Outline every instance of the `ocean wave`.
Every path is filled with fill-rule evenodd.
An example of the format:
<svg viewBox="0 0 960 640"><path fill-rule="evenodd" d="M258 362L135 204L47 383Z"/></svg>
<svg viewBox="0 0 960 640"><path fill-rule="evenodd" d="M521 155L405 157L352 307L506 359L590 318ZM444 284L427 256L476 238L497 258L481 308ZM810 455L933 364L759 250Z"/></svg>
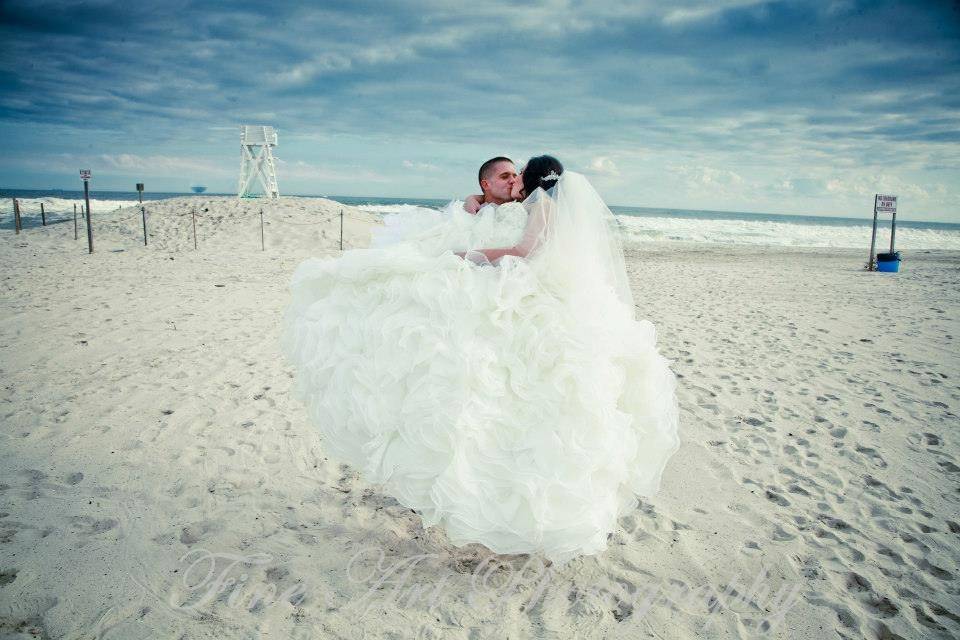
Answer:
<svg viewBox="0 0 960 640"><path fill-rule="evenodd" d="M354 205L359 209L373 213L377 213L385 215L392 214L405 214L415 212L423 212L432 215L436 214L438 210L433 208L415 205L405 204L365 204L361 205Z"/></svg>
<svg viewBox="0 0 960 640"><path fill-rule="evenodd" d="M41 215L41 203L46 214L72 214L75 204L78 212L82 211L85 203L83 199L68 199L53 197L43 197L41 198L17 198L20 208L21 216ZM139 206L139 202L135 200L100 200L90 197L90 208L93 213L109 213L122 207ZM8 199L3 203L2 213L11 213L13 208L12 201Z"/></svg>
<svg viewBox="0 0 960 640"><path fill-rule="evenodd" d="M824 248L870 248L871 223L846 225L806 223L793 223L778 221L638 216L618 215L625 244L656 242L694 242L699 243ZM960 231L956 230L916 228L899 224L896 231L896 249L960 250ZM889 248L890 232L889 219L878 225L876 245L879 252Z"/></svg>

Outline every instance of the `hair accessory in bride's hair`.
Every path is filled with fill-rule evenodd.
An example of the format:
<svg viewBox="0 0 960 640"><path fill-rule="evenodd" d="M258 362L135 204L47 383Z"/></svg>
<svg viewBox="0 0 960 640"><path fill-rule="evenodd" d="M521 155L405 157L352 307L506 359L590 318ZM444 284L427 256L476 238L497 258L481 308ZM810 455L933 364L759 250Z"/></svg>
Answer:
<svg viewBox="0 0 960 640"><path fill-rule="evenodd" d="M555 172L557 171L551 171L551 173L541 178L541 182L546 181L554 181L559 180L560 176Z"/></svg>

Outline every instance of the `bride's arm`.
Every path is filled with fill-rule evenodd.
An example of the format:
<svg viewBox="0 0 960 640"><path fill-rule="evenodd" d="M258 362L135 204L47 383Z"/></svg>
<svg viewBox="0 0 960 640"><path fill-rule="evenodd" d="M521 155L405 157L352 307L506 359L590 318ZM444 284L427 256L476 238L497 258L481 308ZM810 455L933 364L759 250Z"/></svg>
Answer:
<svg viewBox="0 0 960 640"><path fill-rule="evenodd" d="M476 214L482 206L483 202L483 195L469 195L464 202L464 209L469 213Z"/></svg>
<svg viewBox="0 0 960 640"><path fill-rule="evenodd" d="M527 252L515 246L514 247L491 249L481 249L471 250L472 252L484 254L488 260L492 262L506 255L512 255L520 257L526 257ZM465 257L466 252L455 252L455 254L462 258Z"/></svg>
<svg viewBox="0 0 960 640"><path fill-rule="evenodd" d="M492 262L506 255L510 255L526 258L534 249L539 247L543 240L549 216L549 199L537 201L532 207L521 240L511 247L471 250L485 255L488 260ZM465 257L466 252L454 252L461 257Z"/></svg>

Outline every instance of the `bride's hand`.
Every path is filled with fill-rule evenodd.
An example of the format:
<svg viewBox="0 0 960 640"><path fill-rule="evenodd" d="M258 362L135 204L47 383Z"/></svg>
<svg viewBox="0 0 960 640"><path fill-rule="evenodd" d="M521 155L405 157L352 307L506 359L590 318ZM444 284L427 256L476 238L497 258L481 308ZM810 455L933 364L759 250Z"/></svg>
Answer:
<svg viewBox="0 0 960 640"><path fill-rule="evenodd" d="M466 198L464 204L464 208L468 213L475 214L478 212L482 205L482 196L471 195Z"/></svg>

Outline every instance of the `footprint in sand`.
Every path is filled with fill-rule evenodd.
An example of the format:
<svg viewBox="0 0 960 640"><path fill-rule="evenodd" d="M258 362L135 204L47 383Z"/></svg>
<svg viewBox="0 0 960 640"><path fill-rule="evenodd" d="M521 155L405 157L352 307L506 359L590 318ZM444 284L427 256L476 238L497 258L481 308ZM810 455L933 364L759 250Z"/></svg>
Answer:
<svg viewBox="0 0 960 640"><path fill-rule="evenodd" d="M788 500L778 493L779 489L774 487L768 487L765 492L765 497L772 502L782 507L789 507L792 503Z"/></svg>
<svg viewBox="0 0 960 640"><path fill-rule="evenodd" d="M878 468L885 468L887 464L880 454L873 448L856 445L855 451L862 454L870 459L871 463Z"/></svg>
<svg viewBox="0 0 960 640"><path fill-rule="evenodd" d="M960 472L960 466L958 466L952 462L947 460L941 460L936 463L941 467L944 472L952 474L955 473Z"/></svg>
<svg viewBox="0 0 960 640"><path fill-rule="evenodd" d="M116 519L109 518L103 519L95 519L89 516L74 516L69 519L72 527L77 534L89 536L96 535L112 530L117 527L119 523Z"/></svg>

